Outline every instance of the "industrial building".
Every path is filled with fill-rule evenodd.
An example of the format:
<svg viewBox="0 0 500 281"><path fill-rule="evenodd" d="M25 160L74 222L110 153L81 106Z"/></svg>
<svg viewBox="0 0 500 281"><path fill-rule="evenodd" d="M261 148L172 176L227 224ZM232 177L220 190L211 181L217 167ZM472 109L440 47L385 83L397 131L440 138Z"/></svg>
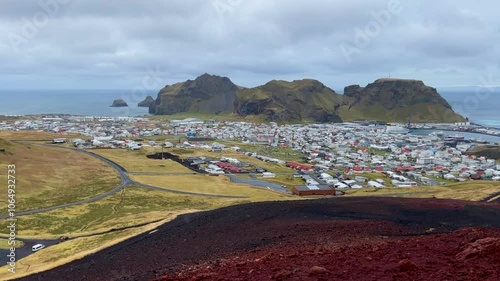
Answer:
<svg viewBox="0 0 500 281"><path fill-rule="evenodd" d="M329 195L334 196L336 193L334 189L327 185L298 185L292 187L292 193L296 195L304 196L317 195Z"/></svg>

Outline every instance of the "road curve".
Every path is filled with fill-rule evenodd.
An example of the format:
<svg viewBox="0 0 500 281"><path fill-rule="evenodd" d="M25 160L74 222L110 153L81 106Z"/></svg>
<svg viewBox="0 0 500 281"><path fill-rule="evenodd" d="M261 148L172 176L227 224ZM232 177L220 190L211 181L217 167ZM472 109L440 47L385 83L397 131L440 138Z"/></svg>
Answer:
<svg viewBox="0 0 500 281"><path fill-rule="evenodd" d="M247 197L210 194L196 193L186 192L163 188L144 184L136 182L130 179L126 169L115 162L97 154L87 151L73 148L47 145L42 145L51 148L72 150L76 152L85 154L98 159L112 167L119 175L121 179L121 183L115 188L107 192L91 198L71 203L39 209L15 213L17 217L36 214L79 205L95 202L114 194L121 190L127 186L134 186L157 190L160 191L172 193L183 194L194 196L212 197L221 198L231 198L238 199L247 198ZM2 215L0 219L6 219L10 217L9 215ZM18 142L21 143L30 144L27 142Z"/></svg>

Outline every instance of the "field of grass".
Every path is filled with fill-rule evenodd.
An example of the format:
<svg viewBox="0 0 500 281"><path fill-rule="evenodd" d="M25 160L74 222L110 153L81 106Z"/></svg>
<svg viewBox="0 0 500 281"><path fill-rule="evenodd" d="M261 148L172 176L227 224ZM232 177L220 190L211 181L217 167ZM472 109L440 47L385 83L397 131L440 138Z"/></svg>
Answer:
<svg viewBox="0 0 500 281"><path fill-rule="evenodd" d="M74 138L83 138L85 139L90 137L88 137L76 134L60 134L48 132L30 131L0 131L0 138L7 140L42 140L51 141L56 138L65 138L69 139Z"/></svg>
<svg viewBox="0 0 500 281"><path fill-rule="evenodd" d="M237 146L248 151L255 152L260 155L276 158L286 161L291 161L304 162L303 158L307 156L299 151L295 151L290 148L286 147L272 147L267 145L257 144L245 144L240 142L226 141L216 141L223 144L227 146Z"/></svg>
<svg viewBox="0 0 500 281"><path fill-rule="evenodd" d="M166 217L172 213L199 210L207 210L238 203L243 201L248 202L259 199L259 197L244 199L224 199L182 195L136 187L128 187L120 192L93 203L70 207L33 215L18 217L18 224L23 226L18 231L18 237L44 239L52 239L64 236L73 237L99 233L111 230L155 221ZM0 223L1 229L6 229L7 221L3 219ZM267 195L262 198L271 197Z"/></svg>
<svg viewBox="0 0 500 281"><path fill-rule="evenodd" d="M134 175L132 177L135 181L146 184L182 191L218 195L242 196L249 197L243 200L259 201L266 201L291 199L292 197L272 191L241 184L237 184L231 183L228 177L224 176L193 175L173 176L154 176Z"/></svg>
<svg viewBox="0 0 500 281"><path fill-rule="evenodd" d="M27 145L2 141L1 146L5 147L6 151L0 153L0 182L7 184L7 165L15 165L17 212L36 209L74 202L96 196L115 188L120 182L119 176L113 169L97 159L74 151L44 147L36 145ZM0 196L0 203L5 204L9 198L5 196ZM6 210L2 210L0 214L5 214Z"/></svg>
<svg viewBox="0 0 500 281"><path fill-rule="evenodd" d="M172 215L160 222L151 224L140 227L88 237L84 237L66 241L56 245L44 249L17 262L15 275L7 271L7 266L0 267L0 280L9 280L26 276L39 272L45 271L70 262L99 251L132 237L152 230L158 226L174 218L176 215Z"/></svg>
<svg viewBox="0 0 500 281"><path fill-rule="evenodd" d="M480 146L474 149L467 152L468 155L483 156L491 159L495 159L500 162L500 146L493 146L489 145L487 146Z"/></svg>
<svg viewBox="0 0 500 281"><path fill-rule="evenodd" d="M9 240L8 239L0 238L0 249L10 249L12 246L8 244ZM19 248L23 246L25 244L21 241L17 240L15 240L15 244L13 245L15 248Z"/></svg>
<svg viewBox="0 0 500 281"><path fill-rule="evenodd" d="M241 116L233 113L231 114L223 114L217 115L219 114L199 113L178 113L173 115L162 115L146 116L149 118L156 120L180 120L188 118L197 118L203 120L227 121L251 122L256 123L262 123L266 121L262 116L256 116L252 115L246 116Z"/></svg>
<svg viewBox="0 0 500 281"><path fill-rule="evenodd" d="M353 189L345 190L347 196L390 196L416 198L432 198L451 199L475 201L479 201L490 195L500 191L500 182L484 181L469 181L471 182L457 183L444 186L424 187L398 188L385 188L381 189L371 188L367 188L355 190Z"/></svg>
<svg viewBox="0 0 500 281"><path fill-rule="evenodd" d="M121 192L89 204L61 209L40 214L18 217L18 224L23 226L18 232L18 238L57 239L64 236L76 238L45 249L18 262L18 272L25 274L31 274L61 265L117 243L125 239L150 230L182 213L214 209L232 205L259 201L292 199L292 197L269 191L230 183L226 179L206 176L191 176L199 180L187 178L185 182L182 177L176 176L178 180L182 182L182 188L189 187L194 189L198 186L203 185L213 192L222 193L230 193L237 189L241 189L250 198L240 199L229 199L182 195L137 187L127 187ZM12 277L4 274L8 271L4 270L0 272L0 280L5 280ZM0 228L6 229L7 221L0 221ZM154 184L160 184L157 179L150 182ZM151 223L143 226L135 227L146 223ZM16 273L16 278L23 276Z"/></svg>
<svg viewBox="0 0 500 281"><path fill-rule="evenodd" d="M165 159L166 160L160 160L148 159L146 156L150 154L161 152L161 149L157 149L150 147L148 148L144 148L138 151L134 151L126 149L100 149L90 150L94 153L107 158L123 166L128 172L174 172L188 173L193 171L174 161ZM163 152L169 152L166 148Z"/></svg>

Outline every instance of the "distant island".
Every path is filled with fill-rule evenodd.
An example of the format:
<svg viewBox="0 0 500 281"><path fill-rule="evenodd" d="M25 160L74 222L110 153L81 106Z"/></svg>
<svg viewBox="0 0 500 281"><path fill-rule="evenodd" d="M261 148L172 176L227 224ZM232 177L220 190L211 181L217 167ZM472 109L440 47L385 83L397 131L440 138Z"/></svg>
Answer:
<svg viewBox="0 0 500 281"><path fill-rule="evenodd" d="M128 104L122 99L116 99L111 106L112 107L128 107Z"/></svg>
<svg viewBox="0 0 500 281"><path fill-rule="evenodd" d="M289 123L312 122L338 122L372 120L384 122L423 122L436 123L465 122L466 118L454 112L448 102L433 88L426 85L421 81L408 79L379 79L365 87L354 85L345 87L344 94L339 94L319 81L311 79L306 79L291 81L273 80L263 85L252 88L246 88L235 85L229 78L207 74L203 74L195 79L166 86L158 92L157 100L150 100L149 113L159 115L170 115L180 113L227 114L235 114L241 116L260 116L263 120Z"/></svg>
<svg viewBox="0 0 500 281"><path fill-rule="evenodd" d="M150 107L155 101L156 100L152 97L150 96L147 96L146 99L141 102L138 103L138 107Z"/></svg>

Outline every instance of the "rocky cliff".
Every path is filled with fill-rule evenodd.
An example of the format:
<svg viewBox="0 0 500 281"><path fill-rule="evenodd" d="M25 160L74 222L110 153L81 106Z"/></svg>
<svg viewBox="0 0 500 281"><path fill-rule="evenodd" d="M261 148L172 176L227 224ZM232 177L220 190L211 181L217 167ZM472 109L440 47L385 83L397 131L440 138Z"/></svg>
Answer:
<svg viewBox="0 0 500 281"><path fill-rule="evenodd" d="M147 96L146 99L141 102L138 103L138 107L150 107L154 102L155 104L155 101L153 97L149 96Z"/></svg>
<svg viewBox="0 0 500 281"><path fill-rule="evenodd" d="M160 91L156 100L149 108L150 113L154 114L169 115L183 112L200 113L214 113L216 114L233 112L233 105L236 93L239 89L229 78L205 74L193 80L189 80L185 82L167 86Z"/></svg>
<svg viewBox="0 0 500 281"><path fill-rule="evenodd" d="M268 121L289 122L336 122L360 120L376 120L390 122L406 122L410 119L414 122L456 122L466 120L461 116L456 114L446 100L441 97L436 89L425 85L422 81L399 79L380 79L364 87L357 85L348 86L344 90L344 95L340 95L317 80L308 79L296 80L291 82L275 80L254 88L243 88L234 84L229 78L205 74L193 80L166 86L158 93L158 97L149 107L150 113L167 115L186 112L191 113L224 114L236 114L242 116L259 116Z"/></svg>
<svg viewBox="0 0 500 281"><path fill-rule="evenodd" d="M414 122L456 122L465 120L463 117L455 113L448 102L433 88L425 85L422 81L402 79L379 79L363 88L358 85L349 86L344 89L345 103L338 111L341 116L346 120L355 120L359 119L378 120L390 122L407 122L409 119Z"/></svg>

